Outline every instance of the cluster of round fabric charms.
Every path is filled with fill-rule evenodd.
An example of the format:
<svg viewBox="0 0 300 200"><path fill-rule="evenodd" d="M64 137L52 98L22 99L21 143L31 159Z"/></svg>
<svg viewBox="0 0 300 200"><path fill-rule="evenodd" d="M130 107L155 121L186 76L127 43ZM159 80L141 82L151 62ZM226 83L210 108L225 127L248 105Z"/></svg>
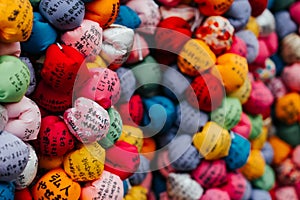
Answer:
<svg viewBox="0 0 300 200"><path fill-rule="evenodd" d="M74 0L12 0L0 2L0 199L19 200L93 200L97 199L112 200L272 200L300 199L300 2L296 0Z"/></svg>

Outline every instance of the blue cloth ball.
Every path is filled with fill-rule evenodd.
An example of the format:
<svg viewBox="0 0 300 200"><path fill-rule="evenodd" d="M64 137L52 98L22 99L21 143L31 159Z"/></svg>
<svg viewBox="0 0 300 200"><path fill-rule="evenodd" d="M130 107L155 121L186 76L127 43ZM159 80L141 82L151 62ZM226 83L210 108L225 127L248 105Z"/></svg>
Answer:
<svg viewBox="0 0 300 200"><path fill-rule="evenodd" d="M69 1L61 0L41 0L40 4L39 5L39 10L40 14L44 17L57 29L63 31L71 30L76 28L80 26L84 18L85 12L85 7L84 3L80 0L67 0Z"/></svg>
<svg viewBox="0 0 300 200"><path fill-rule="evenodd" d="M276 53L269 58L275 63L276 69L276 75L280 75L283 70L285 66L286 65L281 56L277 53Z"/></svg>
<svg viewBox="0 0 300 200"><path fill-rule="evenodd" d="M173 126L163 134L157 135L154 137L155 141L157 145L157 148L160 149L164 147L170 143L178 133L178 128L177 126Z"/></svg>
<svg viewBox="0 0 300 200"><path fill-rule="evenodd" d="M181 130L188 134L192 135L199 131L200 127L201 127L205 125L209 118L208 114L192 107L188 102L184 100L179 103L176 108L177 112L177 118L175 122L175 123L179 128Z"/></svg>
<svg viewBox="0 0 300 200"><path fill-rule="evenodd" d="M166 184L166 180L158 171L154 171L156 172L153 172L153 175L152 188L157 199L159 199L161 193L166 192L167 188Z"/></svg>
<svg viewBox="0 0 300 200"><path fill-rule="evenodd" d="M114 23L117 24L119 24L125 26L129 28L134 29L139 27L141 23L141 20L136 12L129 7L125 5L121 5L120 8L119 13Z"/></svg>
<svg viewBox="0 0 300 200"><path fill-rule="evenodd" d="M143 102L145 110L143 119L143 123L144 127L142 127L142 128L147 135L151 135L160 134L165 132L171 128L173 124L176 119L176 109L174 103L169 99L163 96L153 96L155 97L147 98L143 98Z"/></svg>
<svg viewBox="0 0 300 200"><path fill-rule="evenodd" d="M290 15L288 11L286 10L282 11L280 11L275 13L274 15L276 24L276 32L280 40L282 39L289 34L297 31L298 28L296 23L292 20Z"/></svg>
<svg viewBox="0 0 300 200"><path fill-rule="evenodd" d="M124 196L128 193L129 187L129 180L127 179L126 178L123 182L124 193L123 197Z"/></svg>
<svg viewBox="0 0 300 200"><path fill-rule="evenodd" d="M55 29L42 17L40 13L34 11L34 15L32 32L29 38L26 42L22 42L21 45L22 51L35 55L38 55L44 53L47 48L56 41L57 37L57 33Z"/></svg>
<svg viewBox="0 0 300 200"><path fill-rule="evenodd" d="M234 1L229 9L224 15L229 21L236 31L238 31L244 28L246 25L251 15L251 6L248 0L234 0Z"/></svg>
<svg viewBox="0 0 300 200"><path fill-rule="evenodd" d="M248 63L252 63L256 58L258 56L259 50L259 45L257 37L256 37L252 31L248 30L241 30L236 33L236 37L237 36L243 40L246 44L247 48L247 59Z"/></svg>
<svg viewBox="0 0 300 200"><path fill-rule="evenodd" d="M172 140L168 146L169 158L171 164L175 170L184 171L190 171L194 169L199 165L201 157L198 151L192 144L192 136L186 134L182 134Z"/></svg>
<svg viewBox="0 0 300 200"><path fill-rule="evenodd" d="M191 81L192 83L192 78L181 73L177 65L173 65L169 67L166 67L163 74L162 75L162 79L163 91L166 96L173 100L179 101L183 99L184 99L186 90L190 85Z"/></svg>
<svg viewBox="0 0 300 200"><path fill-rule="evenodd" d="M7 200L13 200L14 198L15 189L15 185L11 182L6 182L0 181L0 199Z"/></svg>
<svg viewBox="0 0 300 200"><path fill-rule="evenodd" d="M250 153L251 145L249 141L245 138L241 136L238 134L231 132L232 139L230 148L228 156L227 156L224 158L228 169L230 170L234 170L239 168L246 164L248 158Z"/></svg>
<svg viewBox="0 0 300 200"><path fill-rule="evenodd" d="M266 141L262 149L261 150L263 156L267 165L268 164L270 165L272 163L274 156L274 152L273 148L269 142L267 141Z"/></svg>
<svg viewBox="0 0 300 200"><path fill-rule="evenodd" d="M267 191L259 189L253 189L251 195L250 199L256 200L260 199L258 200L272 200L270 193Z"/></svg>
<svg viewBox="0 0 300 200"><path fill-rule="evenodd" d="M36 77L35 70L30 60L28 59L30 58L24 57L20 57L20 60L24 62L28 68L30 72L30 82L29 86L25 95L27 96L33 93L36 87L37 82Z"/></svg>

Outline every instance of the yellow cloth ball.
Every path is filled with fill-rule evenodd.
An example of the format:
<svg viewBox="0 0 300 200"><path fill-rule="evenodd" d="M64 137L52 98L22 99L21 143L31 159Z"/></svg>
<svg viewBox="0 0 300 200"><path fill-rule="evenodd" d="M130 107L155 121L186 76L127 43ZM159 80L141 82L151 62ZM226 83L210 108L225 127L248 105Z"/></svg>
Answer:
<svg viewBox="0 0 300 200"><path fill-rule="evenodd" d="M232 53L225 53L217 58L217 63L216 67L218 70L221 76L226 92L226 93L230 93L237 90L238 89L243 86L244 83L247 78L248 72L248 65L247 60L246 58L236 54Z"/></svg>
<svg viewBox="0 0 300 200"><path fill-rule="evenodd" d="M15 42L19 42L25 41L30 37L33 25L33 9L29 0L8 0L4 1L4 0L0 2L0 42L8 43Z"/></svg>
<svg viewBox="0 0 300 200"><path fill-rule="evenodd" d="M268 129L267 127L263 127L261 132L258 137L251 141L251 148L254 149L261 150L263 147L267 139L268 135Z"/></svg>
<svg viewBox="0 0 300 200"><path fill-rule="evenodd" d="M259 32L260 28L255 18L256 17L251 16L250 17L247 24L246 25L245 29L248 30L252 31L257 38L259 36Z"/></svg>
<svg viewBox="0 0 300 200"><path fill-rule="evenodd" d="M95 143L88 144L81 147L81 148L70 153L65 157L63 165L66 172L71 178L72 180L77 181L90 181L96 179L100 177L104 169L105 155L105 151L97 142L93 142Z"/></svg>
<svg viewBox="0 0 300 200"><path fill-rule="evenodd" d="M85 19L88 19L96 22L99 23L100 27L105 28L112 24L114 22L117 17L119 12L120 4L119 0L95 0L93 1L85 4L86 11L85 12Z"/></svg>
<svg viewBox="0 0 300 200"><path fill-rule="evenodd" d="M181 72L190 76L196 76L200 74L202 72L210 68L214 65L216 61L216 57L214 53L210 50L209 46L203 41L199 39L190 39L183 47L183 48L179 54L177 63L179 68Z"/></svg>
<svg viewBox="0 0 300 200"><path fill-rule="evenodd" d="M139 186L134 186L131 188L130 189L126 195L123 199L124 200L147 200L147 189L142 186L137 185Z"/></svg>
<svg viewBox="0 0 300 200"><path fill-rule="evenodd" d="M202 130L202 131L196 133L193 138L193 143L196 148L203 157L207 160L214 160L222 158L228 155L231 143L231 138L229 132L216 123L212 121L208 121L204 126Z"/></svg>
<svg viewBox="0 0 300 200"><path fill-rule="evenodd" d="M249 155L247 163L241 168L240 169L241 173L250 181L254 180L261 177L264 173L266 164L263 156L260 150L257 150L255 149L250 151L250 155Z"/></svg>
<svg viewBox="0 0 300 200"><path fill-rule="evenodd" d="M251 93L251 91L252 87L251 82L248 76L247 76L244 83L241 87L234 91L228 94L228 96L233 97L235 97L239 99L241 103L242 104L246 103Z"/></svg>
<svg viewBox="0 0 300 200"><path fill-rule="evenodd" d="M140 153L143 146L143 132L140 128L128 125L124 125L122 129L122 131L121 135L118 140L121 141L123 141L133 145L137 147L137 148Z"/></svg>
<svg viewBox="0 0 300 200"><path fill-rule="evenodd" d="M294 93L289 93L278 99L275 105L275 113L277 118L281 121L289 125L294 123L299 122L300 116L300 94L293 92Z"/></svg>
<svg viewBox="0 0 300 200"><path fill-rule="evenodd" d="M97 68L107 68L108 65L106 63L100 56L96 56L94 60L87 62L86 65L88 69Z"/></svg>

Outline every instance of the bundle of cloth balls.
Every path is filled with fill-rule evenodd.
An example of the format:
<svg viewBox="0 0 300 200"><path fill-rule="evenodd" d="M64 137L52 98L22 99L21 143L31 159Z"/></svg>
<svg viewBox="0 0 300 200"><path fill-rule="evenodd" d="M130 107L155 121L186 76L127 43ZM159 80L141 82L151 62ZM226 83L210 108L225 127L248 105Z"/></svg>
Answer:
<svg viewBox="0 0 300 200"><path fill-rule="evenodd" d="M144 200L148 199L177 200L295 200L300 199L300 7L300 1L292 0L43 0L0 0L0 199L11 200Z"/></svg>

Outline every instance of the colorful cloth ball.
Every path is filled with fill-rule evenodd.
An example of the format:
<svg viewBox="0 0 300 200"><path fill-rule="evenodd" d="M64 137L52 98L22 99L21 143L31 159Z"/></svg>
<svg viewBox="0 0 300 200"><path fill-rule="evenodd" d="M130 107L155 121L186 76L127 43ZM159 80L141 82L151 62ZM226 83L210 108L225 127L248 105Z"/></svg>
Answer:
<svg viewBox="0 0 300 200"><path fill-rule="evenodd" d="M174 199L183 199L198 200L202 196L203 192L202 186L198 184L195 180L191 179L190 175L188 174L182 174L170 173L167 179L167 191L169 196Z"/></svg>
<svg viewBox="0 0 300 200"><path fill-rule="evenodd" d="M140 163L140 156L139 156L137 147L133 145L123 141L117 141L114 146L106 150L105 166L105 170L117 175L122 179L120 180L124 180L131 176L137 170ZM126 158L128 159L123 159Z"/></svg>
<svg viewBox="0 0 300 200"><path fill-rule="evenodd" d="M231 142L231 138L229 132L225 129L224 129L216 123L212 121L208 121L199 133L198 131L193 137L193 143L196 148L203 157L207 160L216 160L224 157L228 155L230 147ZM211 142L206 142L209 141Z"/></svg>
<svg viewBox="0 0 300 200"><path fill-rule="evenodd" d="M84 97L92 100L96 102L106 109L110 108L111 106L116 104L120 97L121 92L120 89L120 81L118 76L116 72L111 70L107 68L92 68L90 69L89 70L90 76L88 80L88 81L83 84L78 84L78 86L76 86L77 90L73 90L75 91L73 93L76 98L80 97Z"/></svg>
<svg viewBox="0 0 300 200"><path fill-rule="evenodd" d="M203 40L207 44L208 44L215 54L219 54L226 51L227 50L229 50L231 46L233 41L232 38L234 32L234 28L233 27L227 19L221 16L209 16L204 22L196 31L195 33L196 37Z"/></svg>
<svg viewBox="0 0 300 200"><path fill-rule="evenodd" d="M208 45L203 41L199 39L191 39L185 43L182 49L179 54L177 62L179 68L181 72L185 74L193 77L197 76L201 73L210 68L214 65L216 61L216 57L215 55Z"/></svg>

